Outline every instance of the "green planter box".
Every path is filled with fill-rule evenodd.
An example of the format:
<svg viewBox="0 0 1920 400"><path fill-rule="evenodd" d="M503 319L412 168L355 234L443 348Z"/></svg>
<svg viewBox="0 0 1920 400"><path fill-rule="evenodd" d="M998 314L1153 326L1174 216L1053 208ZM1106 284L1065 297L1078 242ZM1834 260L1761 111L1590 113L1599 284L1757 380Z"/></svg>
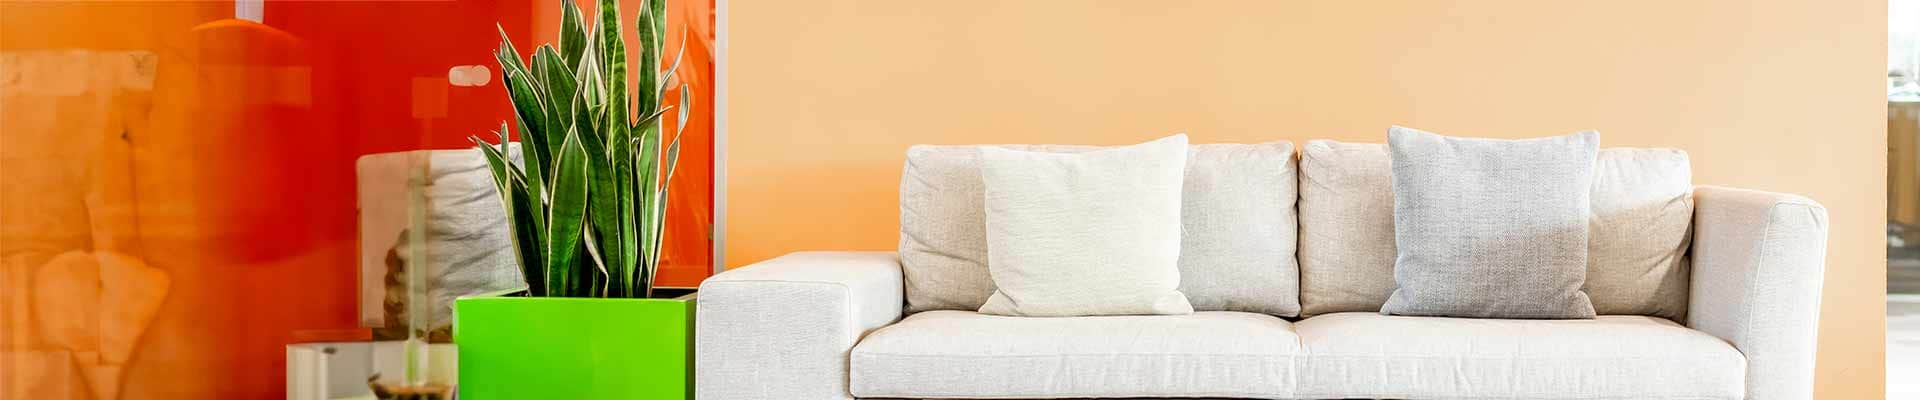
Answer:
<svg viewBox="0 0 1920 400"><path fill-rule="evenodd" d="M453 337L458 347L458 397L464 400L528 399L691 399L692 341L694 302L691 295L673 299L627 299L487 297L456 299Z"/></svg>

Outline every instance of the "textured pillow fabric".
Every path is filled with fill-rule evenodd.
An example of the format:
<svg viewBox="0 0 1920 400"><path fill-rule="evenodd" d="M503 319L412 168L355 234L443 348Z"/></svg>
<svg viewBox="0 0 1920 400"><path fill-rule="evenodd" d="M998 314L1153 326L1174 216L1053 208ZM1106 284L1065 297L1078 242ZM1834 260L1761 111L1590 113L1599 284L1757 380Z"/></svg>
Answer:
<svg viewBox="0 0 1920 400"><path fill-rule="evenodd" d="M977 310L994 291L987 267L984 194L985 189L981 174L980 148L997 147L1015 150L1075 153L1099 149L1094 146L1020 145L985 146L971 145L916 145L908 149L901 181L900 200L900 238L898 247L905 286L906 314L935 310Z"/></svg>
<svg viewBox="0 0 1920 400"><path fill-rule="evenodd" d="M1157 314L1190 314L1194 310L1178 289L1180 278L1178 263L1181 243L1181 192L1187 152L1186 135L1176 135L1142 144L1073 154L1023 151L988 147L981 149L981 172L985 188L988 265L995 290L979 311L986 314L1021 316L1068 316Z"/></svg>
<svg viewBox="0 0 1920 400"><path fill-rule="evenodd" d="M1290 317L1298 315L1300 302L1295 234L1296 166L1291 142L1252 144L1203 144L1189 146L1182 201L1181 291L1197 311L1243 311ZM908 149L901 182L899 254L904 276L907 314L933 310L978 310L994 290L987 268L983 184L980 174L980 149L984 147L1077 154L1109 147L1066 145L917 145Z"/></svg>
<svg viewBox="0 0 1920 400"><path fill-rule="evenodd" d="M1595 164L1586 291L1599 315L1650 315L1681 321L1686 312L1690 270L1685 255L1690 245L1692 213L1692 187L1687 153L1676 149L1607 148L1599 150ZM1301 145L1299 202L1301 295L1302 317L1342 312L1378 312L1394 289L1393 268L1395 255L1390 156L1385 144L1314 140Z"/></svg>
<svg viewBox="0 0 1920 400"><path fill-rule="evenodd" d="M1327 140L1314 140L1303 144L1299 164L1299 260L1302 315L1307 317L1340 312L1378 312L1394 289L1393 269L1396 253L1394 240L1392 175L1389 153L1385 144L1346 143Z"/></svg>
<svg viewBox="0 0 1920 400"><path fill-rule="evenodd" d="M1582 289L1586 277L1592 173L1599 135L1591 131L1556 137L1520 140L1455 138L1394 126L1388 133L1393 175L1396 258L1394 276L1397 287L1380 310L1382 314L1487 318L1545 319L1593 318L1595 314L1591 301Z"/></svg>
<svg viewBox="0 0 1920 400"><path fill-rule="evenodd" d="M1616 148L1601 150L1595 164L1590 225L1589 263L1585 289L1597 313L1605 315L1648 315L1683 321L1687 309L1690 271L1685 255L1690 245L1693 212L1692 187L1688 154L1680 150Z"/></svg>
<svg viewBox="0 0 1920 400"><path fill-rule="evenodd" d="M1297 197L1297 170L1291 142L1259 144L1207 144L1190 146L1184 180L1182 216L1183 232L1179 263L1181 274L1180 289L1197 311L1243 311L1290 317L1299 315L1299 272L1295 250L1298 241L1295 205Z"/></svg>

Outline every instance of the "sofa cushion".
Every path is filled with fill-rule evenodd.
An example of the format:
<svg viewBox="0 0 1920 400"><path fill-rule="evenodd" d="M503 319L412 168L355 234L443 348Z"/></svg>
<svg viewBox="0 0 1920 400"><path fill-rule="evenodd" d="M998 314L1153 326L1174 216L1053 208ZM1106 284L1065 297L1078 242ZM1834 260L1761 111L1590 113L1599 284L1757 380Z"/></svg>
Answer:
<svg viewBox="0 0 1920 400"><path fill-rule="evenodd" d="M1295 204L1297 197L1297 170L1292 143L1279 142L1263 144L1192 144L1184 180L1182 219L1183 231L1179 265L1182 271L1180 291L1185 294L1196 310L1257 312L1285 317L1297 316L1300 310L1297 257L1297 226Z"/></svg>
<svg viewBox="0 0 1920 400"><path fill-rule="evenodd" d="M1597 313L1659 316L1681 322L1687 311L1690 269L1685 256L1690 244L1693 213L1693 188L1688 155L1679 149L1602 149L1595 163L1590 228L1589 266L1585 289Z"/></svg>
<svg viewBox="0 0 1920 400"><path fill-rule="evenodd" d="M1297 196L1292 143L1275 142L1259 144L1203 144L1190 146L1184 181L1182 218L1181 291L1198 311L1248 311L1288 317L1299 314L1298 270L1294 250L1297 241L1294 202ZM909 148L901 182L899 251L906 280L907 312L934 310L978 310L994 291L986 264L987 255L982 181L978 146L944 146L922 145ZM1028 151L1081 152L1103 148L1096 146L1045 145L1003 145L994 147Z"/></svg>
<svg viewBox="0 0 1920 400"><path fill-rule="evenodd" d="M997 290L979 310L987 314L1046 317L1116 315L1189 314L1194 311L1185 296L1176 290L1180 284L1181 208L1182 178L1188 150L1186 135L1180 134L1140 144L1080 153L1033 152L989 147L982 149L990 275Z"/></svg>
<svg viewBox="0 0 1920 400"><path fill-rule="evenodd" d="M1586 278L1590 192L1599 134L1591 131L1552 137L1517 140L1452 137L1396 126L1388 131L1393 175L1395 240L1398 247L1394 275L1397 287L1380 312L1401 315L1540 319L1593 318L1596 312L1583 289Z"/></svg>
<svg viewBox="0 0 1920 400"><path fill-rule="evenodd" d="M1606 316L1585 320L1506 320L1389 316L1372 313L1341 313L1312 317L1295 324L1306 351L1299 368L1299 398L1434 398L1619 399L1739 399L1743 396L1745 358L1725 341L1660 318L1641 316Z"/></svg>
<svg viewBox="0 0 1920 400"><path fill-rule="evenodd" d="M863 339L851 352L851 393L857 397L948 398L1028 398L1137 397L1141 396L1291 398L1295 387L1293 366L1301 348L1289 322L1268 315L1237 312L1204 312L1175 316L1124 316L1045 318L1002 317L962 311L934 311L914 314Z"/></svg>
<svg viewBox="0 0 1920 400"><path fill-rule="evenodd" d="M1586 289L1598 315L1652 315L1678 320L1686 313L1688 270L1685 263L1693 205L1687 153L1673 149L1601 148L1596 159L1591 197L1593 208ZM1315 140L1301 146L1299 204L1299 261L1302 316L1309 316L1340 312L1378 311L1395 287L1392 275L1395 256L1390 159L1386 145Z"/></svg>
<svg viewBox="0 0 1920 400"><path fill-rule="evenodd" d="M1390 158L1386 145L1314 140L1306 143L1301 149L1299 200L1299 258L1302 316L1311 316L1339 312L1378 311L1396 287L1392 273L1397 250L1394 242L1392 177Z"/></svg>

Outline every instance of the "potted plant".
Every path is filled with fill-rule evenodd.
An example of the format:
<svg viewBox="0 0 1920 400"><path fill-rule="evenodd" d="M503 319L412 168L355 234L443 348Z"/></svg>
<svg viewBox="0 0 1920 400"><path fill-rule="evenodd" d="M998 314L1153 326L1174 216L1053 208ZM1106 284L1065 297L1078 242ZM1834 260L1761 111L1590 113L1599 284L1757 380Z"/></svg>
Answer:
<svg viewBox="0 0 1920 400"><path fill-rule="evenodd" d="M667 298L652 288L660 257L668 188L679 151L678 133L685 125L692 92L680 83L678 121L673 138L663 146L662 116L676 108L662 102L679 63L678 58L661 71L665 0L645 0L636 24L639 39L637 89L627 90L627 58L617 0L598 0L592 27L571 0L561 0L563 17L558 45L541 45L524 61L503 32L497 56L505 87L514 106L521 163L508 158L508 130L503 122L496 143L474 138L489 165L512 230L526 289L516 292L459 299L455 303L454 338L458 348L459 396L467 399L586 398L690 399L692 297Z"/></svg>

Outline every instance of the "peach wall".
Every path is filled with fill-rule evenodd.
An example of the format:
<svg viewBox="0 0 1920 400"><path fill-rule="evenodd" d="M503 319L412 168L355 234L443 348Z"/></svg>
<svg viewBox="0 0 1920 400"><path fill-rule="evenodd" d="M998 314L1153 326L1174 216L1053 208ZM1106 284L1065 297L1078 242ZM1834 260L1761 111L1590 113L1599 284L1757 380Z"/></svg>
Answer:
<svg viewBox="0 0 1920 400"><path fill-rule="evenodd" d="M1697 182L1802 193L1831 208L1831 233L1817 378L1822 399L1880 398L1884 389L1885 175L1884 38L1886 3L1880 0L1538 2L1534 1L1394 2L1274 1L1149 2L1145 1L734 1L730 4L727 261L732 267L806 249L893 249L897 238L897 186L905 147L919 143L1130 143L1184 130L1197 142L1333 139L1381 142L1388 124L1400 124L1460 135L1526 137L1598 128L1606 146L1673 146L1692 153Z"/></svg>

